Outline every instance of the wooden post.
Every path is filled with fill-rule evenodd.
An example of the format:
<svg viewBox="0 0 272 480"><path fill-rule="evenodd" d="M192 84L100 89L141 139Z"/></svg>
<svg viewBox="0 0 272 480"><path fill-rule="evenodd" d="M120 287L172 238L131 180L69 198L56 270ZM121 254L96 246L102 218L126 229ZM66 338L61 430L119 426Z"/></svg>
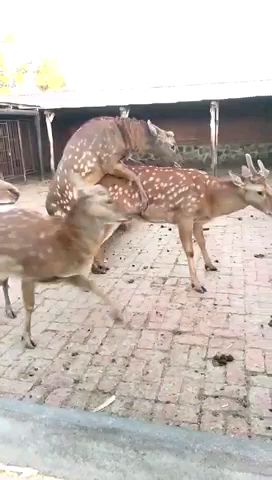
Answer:
<svg viewBox="0 0 272 480"><path fill-rule="evenodd" d="M50 149L50 164L51 172L54 173L55 171L54 151L53 135L52 128L52 122L55 116L55 113L48 111L45 110L44 112L45 116L47 129L49 141Z"/></svg>
<svg viewBox="0 0 272 480"><path fill-rule="evenodd" d="M213 101L211 102L210 111L210 121L211 143L211 159L212 157L211 165L212 173L213 175L217 175L217 152L218 140L219 118L219 102L217 101Z"/></svg>
<svg viewBox="0 0 272 480"><path fill-rule="evenodd" d="M19 139L20 149L21 153L22 165L23 171L24 181L26 184L26 171L25 167L24 154L22 141L21 128L21 124L19 120L17 120L17 124Z"/></svg>
<svg viewBox="0 0 272 480"><path fill-rule="evenodd" d="M38 108L37 111L36 110L34 120L35 122L36 132L37 136L38 152L39 162L40 166L41 180L42 182L44 179L44 169L43 164L42 145L41 133L40 120L40 114ZM20 113L21 115L21 110Z"/></svg>
<svg viewBox="0 0 272 480"><path fill-rule="evenodd" d="M120 115L120 117L126 118L129 117L130 109L129 107L119 107Z"/></svg>

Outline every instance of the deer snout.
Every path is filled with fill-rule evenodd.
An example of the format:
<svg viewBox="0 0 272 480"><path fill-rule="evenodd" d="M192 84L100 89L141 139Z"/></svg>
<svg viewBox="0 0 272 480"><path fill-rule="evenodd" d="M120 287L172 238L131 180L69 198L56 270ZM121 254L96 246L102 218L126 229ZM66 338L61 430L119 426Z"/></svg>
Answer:
<svg viewBox="0 0 272 480"><path fill-rule="evenodd" d="M18 200L20 196L20 192L18 190L13 188L14 189L9 189L9 192L11 196L14 201L13 203L14 203Z"/></svg>

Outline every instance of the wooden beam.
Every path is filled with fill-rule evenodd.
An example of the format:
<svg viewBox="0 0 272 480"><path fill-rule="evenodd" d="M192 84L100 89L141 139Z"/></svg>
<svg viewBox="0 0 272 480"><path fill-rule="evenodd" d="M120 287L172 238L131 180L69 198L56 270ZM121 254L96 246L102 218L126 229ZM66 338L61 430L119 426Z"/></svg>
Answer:
<svg viewBox="0 0 272 480"><path fill-rule="evenodd" d="M210 110L210 122L211 144L211 165L212 173L213 175L217 175L217 151L218 141L219 119L219 102L217 101L211 101Z"/></svg>
<svg viewBox="0 0 272 480"><path fill-rule="evenodd" d="M55 171L54 151L53 133L52 130L52 122L55 116L55 113L45 110L44 112L45 116L47 129L49 141L50 149L50 164L51 172L54 173Z"/></svg>
<svg viewBox="0 0 272 480"><path fill-rule="evenodd" d="M38 109L35 113L34 121L35 121L36 130L38 149L38 154L40 166L41 181L42 180L43 182L44 178L43 157L42 152L42 141L41 136L40 117L39 111Z"/></svg>

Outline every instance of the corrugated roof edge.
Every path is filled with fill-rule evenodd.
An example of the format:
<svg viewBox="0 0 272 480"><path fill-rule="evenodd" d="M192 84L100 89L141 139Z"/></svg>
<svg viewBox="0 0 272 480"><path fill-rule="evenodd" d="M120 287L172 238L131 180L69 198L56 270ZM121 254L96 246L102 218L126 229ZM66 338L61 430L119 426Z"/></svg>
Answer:
<svg viewBox="0 0 272 480"><path fill-rule="evenodd" d="M91 107L99 107L129 105L142 105L166 103L191 102L196 102L206 100L218 100L267 96L272 96L272 79L258 80L232 82L226 82L203 84L196 84L173 86L159 86L135 89L137 88L113 90L103 90L90 92L80 91L47 92L39 94L28 94L18 95L10 94L0 95L0 105L13 105L25 107L34 107L42 109L50 109Z"/></svg>

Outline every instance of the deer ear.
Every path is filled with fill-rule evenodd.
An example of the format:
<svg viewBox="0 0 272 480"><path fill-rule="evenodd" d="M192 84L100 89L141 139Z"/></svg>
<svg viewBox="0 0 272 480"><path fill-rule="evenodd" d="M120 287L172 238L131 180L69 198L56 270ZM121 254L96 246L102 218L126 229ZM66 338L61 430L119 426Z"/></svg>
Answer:
<svg viewBox="0 0 272 480"><path fill-rule="evenodd" d="M150 120L147 120L147 124L150 132L153 136L158 137L159 135L158 128L153 124L152 123Z"/></svg>
<svg viewBox="0 0 272 480"><path fill-rule="evenodd" d="M231 178L233 184L239 187L243 187L244 186L244 182L242 180L238 175L234 174L230 171L229 170L229 175Z"/></svg>

